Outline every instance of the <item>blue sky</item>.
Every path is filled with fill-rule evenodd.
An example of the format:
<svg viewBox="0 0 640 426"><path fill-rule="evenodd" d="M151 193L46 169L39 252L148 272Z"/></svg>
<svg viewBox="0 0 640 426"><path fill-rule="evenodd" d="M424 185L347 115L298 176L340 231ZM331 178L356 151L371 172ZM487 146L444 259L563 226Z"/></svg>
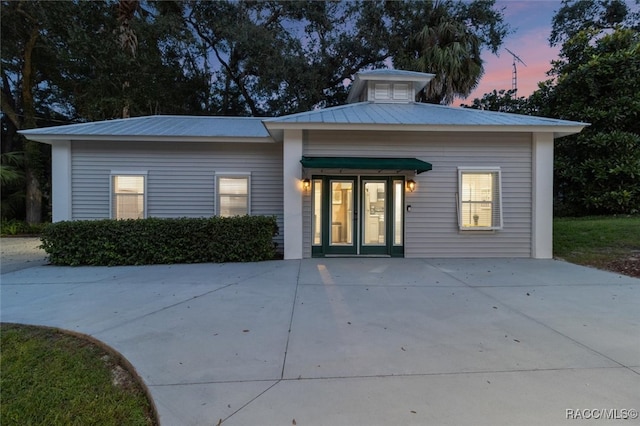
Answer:
<svg viewBox="0 0 640 426"><path fill-rule="evenodd" d="M551 61L558 58L559 47L550 47L548 41L553 17L561 5L560 0L499 0L495 3L497 8L504 8L504 19L511 26L513 33L506 37L497 57L489 52L485 53L483 58L485 62L485 73L477 89L465 100L460 103L470 103L475 98L481 98L484 93L488 93L493 90L512 89L512 80L513 58L505 49L505 46L519 56L527 66L518 63L518 96L529 96L537 87L537 83L548 79L546 73L551 67Z"/></svg>

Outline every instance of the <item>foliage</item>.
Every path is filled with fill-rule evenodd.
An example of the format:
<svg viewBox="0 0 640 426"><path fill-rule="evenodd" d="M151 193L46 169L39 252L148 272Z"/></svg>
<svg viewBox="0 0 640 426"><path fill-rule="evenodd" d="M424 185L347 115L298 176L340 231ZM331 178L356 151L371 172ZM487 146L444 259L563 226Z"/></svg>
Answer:
<svg viewBox="0 0 640 426"><path fill-rule="evenodd" d="M435 77L420 96L422 102L451 104L456 96L467 97L477 85L484 71L480 55L482 46L488 48L491 52L496 53L508 31L508 26L503 23L502 12L494 9L495 1L455 2L447 0L435 2L389 2L387 7L390 12L392 49L391 54L394 66L398 68L433 73Z"/></svg>
<svg viewBox="0 0 640 426"><path fill-rule="evenodd" d="M1 352L0 386L2 390L0 409L0 422L4 425L50 425L103 424L152 425L156 423L151 404L140 385L131 379L114 384L113 370L122 369L117 357L85 339L52 329L10 324L1 324Z"/></svg>
<svg viewBox="0 0 640 426"><path fill-rule="evenodd" d="M549 39L551 46L565 43L585 30L594 30L600 33L608 30L612 30L618 26L622 25L626 27L638 29L638 20L640 12L632 13L624 0L562 0L562 6L553 18L552 29Z"/></svg>
<svg viewBox="0 0 640 426"><path fill-rule="evenodd" d="M554 231L553 250L555 256L574 263L604 268L613 261L630 257L640 249L640 216L604 216L573 218L555 218L554 223Z"/></svg>
<svg viewBox="0 0 640 426"><path fill-rule="evenodd" d="M279 232L275 217L253 216L228 217L163 219L157 218L130 220L69 221L52 223L45 228L41 237L42 247L49 255L50 262L57 265L103 265L107 266L126 265L217 262L249 262L273 259L276 255L275 244L272 239Z"/></svg>
<svg viewBox="0 0 640 426"><path fill-rule="evenodd" d="M24 169L24 153L19 151L7 152L0 155L0 183L1 189L0 193L1 201L0 218L15 217L24 209L24 193L21 189L23 188L25 182Z"/></svg>
<svg viewBox="0 0 640 426"><path fill-rule="evenodd" d="M470 106L463 104L460 106L467 108L500 112L509 113L514 113L530 115L532 114L531 106L527 98L523 97L517 97L516 90L505 90L503 89L499 91L494 90L490 93L485 93L481 99L475 98Z"/></svg>
<svg viewBox="0 0 640 426"><path fill-rule="evenodd" d="M20 129L152 114L190 114L274 116L338 105L346 100L349 82L357 71L388 66L433 72L439 75L420 97L421 101L450 103L454 96L466 96L482 75L481 46L495 54L508 30L501 11L495 8L495 0L347 1L163 1L143 0L63 1L4 1L1 8L1 49L2 153L26 152L22 168L25 178L19 188L10 188L14 201L24 200L25 208L13 210L10 217L25 218L32 224L48 216L50 192L50 147L16 135ZM430 62L439 57L436 68Z"/></svg>
<svg viewBox="0 0 640 426"><path fill-rule="evenodd" d="M494 1L455 2L448 0L443 2L423 1L402 1L394 2L372 1L336 2L300 1L296 2L225 2L191 1L187 21L200 40L202 45L220 65L212 91L219 113L227 115L281 115L341 104L347 97L346 83L360 69L379 68L390 60L396 67L444 74L435 80L423 101L450 102L456 94L469 94L468 87L475 86L481 73L480 46L485 45L495 52L506 32L501 13L493 9ZM437 69L425 65L435 56L443 58ZM445 41L439 40L445 32L448 36ZM433 28L438 34L428 34Z"/></svg>
<svg viewBox="0 0 640 426"><path fill-rule="evenodd" d="M640 73L640 34L633 29L618 28L598 38L598 30L583 30L564 43L560 61L556 62L552 71L557 77L557 81L550 90L548 103L542 109L550 115L559 118L589 122L590 126L577 135L560 139L556 144L555 190L557 213L572 215L634 213L640 211L640 81L637 77Z"/></svg>
<svg viewBox="0 0 640 426"><path fill-rule="evenodd" d="M1 11L2 51L2 153L25 151L24 171L25 177L22 187L10 190L16 199L25 199L26 209L15 212L15 217L25 217L31 223L40 222L46 215L50 190L50 147L18 136L17 130L72 122L97 120L121 117L125 108L132 115L160 113L200 113L205 107L209 76L196 65L199 60L197 49L189 45L190 33L181 28L181 16L176 17L164 3L145 3L146 9L137 7L134 19L129 22L129 30L134 32L138 43L135 56L122 47L117 5L110 1L91 2L81 1L50 2L46 1L3 1Z"/></svg>
<svg viewBox="0 0 640 426"><path fill-rule="evenodd" d="M389 52L385 44L389 31L384 27L383 10L377 3L300 1L292 2L228 2L192 1L186 19L203 47L220 66L216 73L212 93L215 112L225 115L248 115L257 116L280 115L340 104L346 99L347 91L343 82L363 67L381 67Z"/></svg>
<svg viewBox="0 0 640 426"><path fill-rule="evenodd" d="M0 235L6 236L27 235L39 235L48 224L44 223L38 224L29 224L26 222L13 219L8 220L3 218L0 222Z"/></svg>

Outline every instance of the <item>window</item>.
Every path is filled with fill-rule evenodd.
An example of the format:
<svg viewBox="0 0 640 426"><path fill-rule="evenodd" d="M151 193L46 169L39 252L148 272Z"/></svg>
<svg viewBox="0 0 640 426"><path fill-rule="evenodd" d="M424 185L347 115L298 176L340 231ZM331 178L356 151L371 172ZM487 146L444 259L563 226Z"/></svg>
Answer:
<svg viewBox="0 0 640 426"><path fill-rule="evenodd" d="M217 176L217 187L218 197L217 201L218 211L218 215L223 217L240 216L250 214L249 190L250 186L250 181L249 176L227 176Z"/></svg>
<svg viewBox="0 0 640 426"><path fill-rule="evenodd" d="M112 196L111 217L117 219L138 219L146 217L146 204L145 200L146 188L146 173L122 174L112 172L111 178Z"/></svg>
<svg viewBox="0 0 640 426"><path fill-rule="evenodd" d="M458 217L460 230L494 230L502 228L501 178L500 168L488 169L459 168Z"/></svg>

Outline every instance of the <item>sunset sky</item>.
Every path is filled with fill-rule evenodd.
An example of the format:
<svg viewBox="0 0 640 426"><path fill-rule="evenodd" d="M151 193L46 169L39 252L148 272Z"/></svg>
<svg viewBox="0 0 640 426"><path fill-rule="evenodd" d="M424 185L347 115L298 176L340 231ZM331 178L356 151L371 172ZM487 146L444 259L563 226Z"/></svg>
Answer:
<svg viewBox="0 0 640 426"><path fill-rule="evenodd" d="M502 47L499 52L499 57L488 52L483 55L485 72L478 87L467 99L460 102L456 101L453 105L463 103L470 104L474 98L481 98L483 94L502 89L511 89L512 81L513 57L506 51L505 47L511 50L523 60L527 66L517 63L518 79L518 96L529 96L537 87L537 83L548 79L546 73L551 67L550 61L557 59L559 47L550 47L548 41L551 29L551 21L556 12L560 7L560 0L499 0L495 3L497 8L505 8L504 13L505 21L511 26L513 33L506 37Z"/></svg>

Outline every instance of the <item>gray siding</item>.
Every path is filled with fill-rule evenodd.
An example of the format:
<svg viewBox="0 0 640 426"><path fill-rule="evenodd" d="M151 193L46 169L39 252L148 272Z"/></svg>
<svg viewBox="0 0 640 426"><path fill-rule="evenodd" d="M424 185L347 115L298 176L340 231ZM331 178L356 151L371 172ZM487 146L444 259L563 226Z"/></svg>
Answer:
<svg viewBox="0 0 640 426"><path fill-rule="evenodd" d="M415 157L431 163L434 170L410 177L417 181L417 190L413 193L407 192L405 203L412 205L412 211L405 213L405 257L531 257L532 190L531 134L487 133L434 133L430 134L407 132L398 133L372 132L332 132L310 131L305 134L304 155L313 156L354 156ZM456 194L458 190L458 166L500 167L502 172L503 229L493 232L460 232L457 223ZM306 194L303 207L304 219L304 256L309 258L311 245L310 216L310 195ZM350 170L343 174L353 174Z"/></svg>
<svg viewBox="0 0 640 426"><path fill-rule="evenodd" d="M251 173L251 215L276 215L282 235L283 231L283 199L282 144L214 143L151 143L145 142L119 143L75 142L72 145L72 218L76 220L108 218L110 213L110 184L109 179L111 171L147 171L147 216L152 217L209 217L215 215L215 173ZM276 240L282 248L283 238L281 234Z"/></svg>

